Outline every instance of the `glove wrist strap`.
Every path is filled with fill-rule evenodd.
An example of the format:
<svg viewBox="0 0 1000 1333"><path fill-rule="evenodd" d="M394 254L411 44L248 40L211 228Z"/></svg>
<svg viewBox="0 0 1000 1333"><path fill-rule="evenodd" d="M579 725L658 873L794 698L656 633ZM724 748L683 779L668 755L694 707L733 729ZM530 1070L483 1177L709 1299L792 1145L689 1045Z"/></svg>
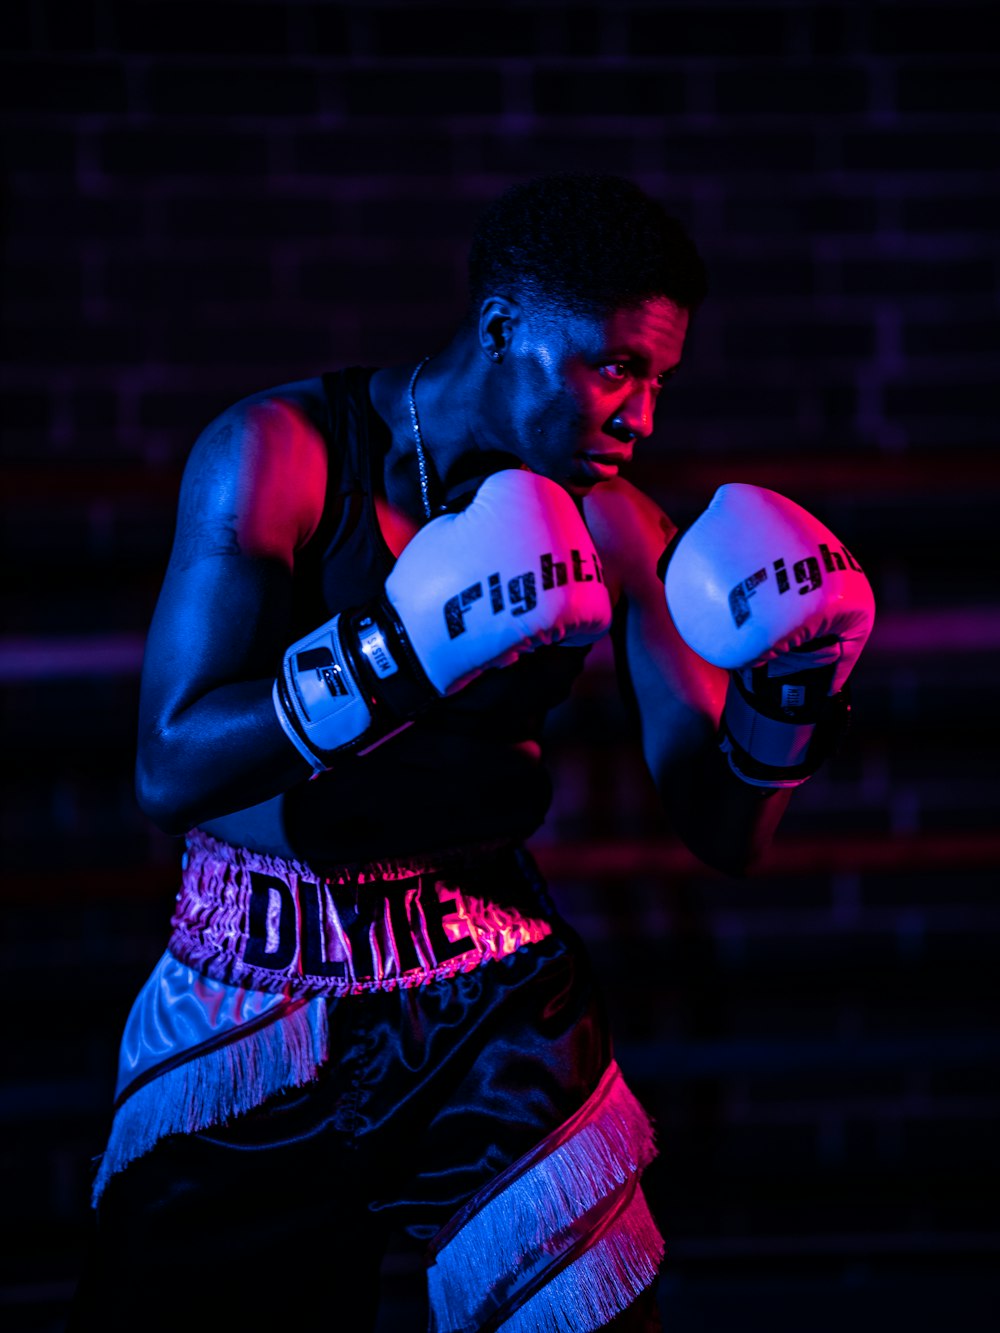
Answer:
<svg viewBox="0 0 1000 1333"><path fill-rule="evenodd" d="M373 718L371 709L343 646L340 633L341 616L337 617L294 643L284 654L282 668L273 685L272 698L279 723L291 742L317 773L327 769L330 754L361 739L371 727Z"/></svg>
<svg viewBox="0 0 1000 1333"><path fill-rule="evenodd" d="M850 709L848 690L831 696L828 692L831 671L817 670L769 678L765 668L732 672L721 724L720 745L734 774L749 785L777 788L795 787L808 780L838 745L847 726Z"/></svg>
<svg viewBox="0 0 1000 1333"><path fill-rule="evenodd" d="M344 612L288 648L272 691L275 712L285 734L314 770L314 775L327 769L334 755L344 750L364 754L410 725L412 718L438 696L419 663L389 600L383 596L363 607Z"/></svg>
<svg viewBox="0 0 1000 1333"><path fill-rule="evenodd" d="M362 607L345 612L341 616L340 640L354 673L375 706L389 709L396 723L414 718L439 696L420 663L391 601L384 594Z"/></svg>

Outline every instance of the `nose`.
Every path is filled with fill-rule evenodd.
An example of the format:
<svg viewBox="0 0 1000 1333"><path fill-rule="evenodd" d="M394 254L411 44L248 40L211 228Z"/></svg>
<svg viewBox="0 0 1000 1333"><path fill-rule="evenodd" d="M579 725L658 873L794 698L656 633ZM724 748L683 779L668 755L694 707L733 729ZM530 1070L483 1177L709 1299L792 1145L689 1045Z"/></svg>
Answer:
<svg viewBox="0 0 1000 1333"><path fill-rule="evenodd" d="M652 434L655 399L651 390L645 386L640 386L632 393L612 419L609 425L609 433L619 440L627 443L637 438L645 438Z"/></svg>

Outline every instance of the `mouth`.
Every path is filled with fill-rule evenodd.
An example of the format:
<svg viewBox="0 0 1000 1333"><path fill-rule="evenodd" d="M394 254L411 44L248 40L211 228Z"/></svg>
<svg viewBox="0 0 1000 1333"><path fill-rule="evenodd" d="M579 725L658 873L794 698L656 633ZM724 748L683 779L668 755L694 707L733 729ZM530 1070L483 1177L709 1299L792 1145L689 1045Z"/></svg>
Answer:
<svg viewBox="0 0 1000 1333"><path fill-rule="evenodd" d="M579 461L588 475L598 478L606 478L615 476L621 467L626 466L631 460L631 451L595 451L581 453L577 455Z"/></svg>

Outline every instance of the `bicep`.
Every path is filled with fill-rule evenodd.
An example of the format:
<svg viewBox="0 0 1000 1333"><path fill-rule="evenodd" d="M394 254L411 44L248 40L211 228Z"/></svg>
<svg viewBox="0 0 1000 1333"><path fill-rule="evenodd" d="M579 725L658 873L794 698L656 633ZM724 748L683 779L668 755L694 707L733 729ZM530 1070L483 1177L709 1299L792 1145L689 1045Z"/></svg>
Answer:
<svg viewBox="0 0 1000 1333"><path fill-rule="evenodd" d="M661 778L698 750L715 735L725 696L727 676L695 655L679 637L666 606L661 585L632 589L621 610L622 624L615 640L619 671L627 678L640 722L645 757L653 775Z"/></svg>
<svg viewBox="0 0 1000 1333"><path fill-rule="evenodd" d="M273 412L221 420L196 443L186 466L179 499L173 548L146 642L142 684L141 725L163 728L203 695L220 686L271 675L286 643L291 621L291 587L296 548L310 523L302 498L315 488L288 455L294 448ZM298 476L299 490L288 478Z"/></svg>

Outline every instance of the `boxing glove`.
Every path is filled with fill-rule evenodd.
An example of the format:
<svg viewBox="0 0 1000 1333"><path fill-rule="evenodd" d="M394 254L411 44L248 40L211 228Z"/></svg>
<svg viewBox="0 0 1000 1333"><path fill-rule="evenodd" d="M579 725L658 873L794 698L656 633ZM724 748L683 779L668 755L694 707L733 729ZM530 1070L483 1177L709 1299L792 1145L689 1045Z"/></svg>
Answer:
<svg viewBox="0 0 1000 1333"><path fill-rule="evenodd" d="M507 666L544 643L592 643L611 626L611 605L598 555L575 502L559 484L528 471L512 468L487 477L465 509L437 517L418 531L399 557L379 597L367 605L341 613L288 648L272 692L277 716L289 739L317 771L322 771L336 752L350 747L363 753L405 726L433 701L457 691L490 667Z"/></svg>
<svg viewBox="0 0 1000 1333"><path fill-rule="evenodd" d="M719 487L705 512L674 543L664 576L667 605L681 638L706 661L731 671L722 719L721 743L735 774L753 785L776 787L796 786L805 781L826 757L846 723L848 702L844 687L872 629L875 609L873 591L858 562L826 526L795 502L773 491L738 482Z"/></svg>

